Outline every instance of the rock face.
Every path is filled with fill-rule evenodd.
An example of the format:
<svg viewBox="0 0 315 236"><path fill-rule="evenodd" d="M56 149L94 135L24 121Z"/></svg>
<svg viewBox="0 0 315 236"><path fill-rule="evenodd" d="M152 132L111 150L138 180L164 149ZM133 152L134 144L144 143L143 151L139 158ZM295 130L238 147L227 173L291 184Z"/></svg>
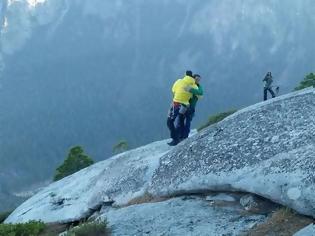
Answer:
<svg viewBox="0 0 315 236"><path fill-rule="evenodd" d="M167 147L166 141L156 142L140 148L121 154L110 159L96 164L49 186L17 208L5 222L23 222L33 219L48 222L68 222L88 217L103 206L107 206L105 215L112 221L115 227L122 224L116 220L133 207L122 208L118 210L111 207L122 207L130 201L142 196L159 197L170 197L182 194L202 193L209 191L241 191L253 193L264 197L292 208L303 214L315 216L315 176L314 172L315 164L315 93L313 89L303 90L249 107L236 113L219 123L206 129L183 142L174 148ZM156 204L166 205L180 202L182 205L182 200L174 199L169 202L144 204L145 207L154 209ZM205 200L200 199L186 206L193 207L199 204L203 205ZM156 214L157 218L147 223L158 222L163 215ZM205 222L200 222L201 228Z"/></svg>
<svg viewBox="0 0 315 236"><path fill-rule="evenodd" d="M112 231L113 235L197 235L237 235L250 228L254 225L265 220L266 216L262 215L254 215L250 214L240 217L239 209L235 207L212 207L204 198L198 197L192 197L186 198L182 197L168 200L163 202L153 203L149 203L131 206L119 209L111 209L107 212L103 213L101 218L106 218Z"/></svg>
<svg viewBox="0 0 315 236"><path fill-rule="evenodd" d="M315 200L314 196L315 186L315 161L314 157L315 149L315 95L313 89L300 91L249 107L236 113L219 123L205 130L183 143L161 158L159 168L155 171L149 191L156 195L170 195L178 193L201 191L210 189L228 191L239 190L254 193L290 207L303 214L315 216Z"/></svg>
<svg viewBox="0 0 315 236"><path fill-rule="evenodd" d="M50 185L18 207L5 222L25 222L31 219L40 220L47 222L70 222L82 219L90 216L93 212L104 204L109 206L113 203L117 205L126 204L129 200L143 195L149 184L154 171L158 166L160 157L170 150L166 140L157 142L120 154L109 159L95 164L61 180Z"/></svg>
<svg viewBox="0 0 315 236"><path fill-rule="evenodd" d="M313 224L312 224L308 226L299 231L292 236L310 236L315 235L315 225Z"/></svg>

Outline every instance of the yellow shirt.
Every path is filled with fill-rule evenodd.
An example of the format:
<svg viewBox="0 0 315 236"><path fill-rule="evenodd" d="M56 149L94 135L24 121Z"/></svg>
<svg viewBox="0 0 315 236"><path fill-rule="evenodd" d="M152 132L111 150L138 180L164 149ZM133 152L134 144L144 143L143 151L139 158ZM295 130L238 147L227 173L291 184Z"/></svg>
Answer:
<svg viewBox="0 0 315 236"><path fill-rule="evenodd" d="M197 84L196 86L195 81L192 77L188 76L185 76L184 78L177 80L174 84L172 88L172 91L174 95L173 100L175 102L181 103L187 105L189 105L189 101L192 96L192 94L191 93L186 91L185 88L188 87L198 89Z"/></svg>

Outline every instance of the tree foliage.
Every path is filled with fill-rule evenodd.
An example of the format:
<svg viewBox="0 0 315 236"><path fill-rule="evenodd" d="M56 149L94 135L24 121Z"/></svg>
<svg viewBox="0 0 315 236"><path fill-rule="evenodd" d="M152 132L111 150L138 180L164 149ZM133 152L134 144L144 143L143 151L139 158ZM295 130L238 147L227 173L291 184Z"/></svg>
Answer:
<svg viewBox="0 0 315 236"><path fill-rule="evenodd" d="M30 221L26 223L10 224L0 224L0 235L17 236L35 235L39 235L42 231L43 232L46 227L46 226L43 222L37 221Z"/></svg>
<svg viewBox="0 0 315 236"><path fill-rule="evenodd" d="M299 90L309 87L315 87L315 74L313 73L311 73L307 75L306 76L294 90L296 91Z"/></svg>
<svg viewBox="0 0 315 236"><path fill-rule="evenodd" d="M129 145L128 145L127 141L123 140L120 140L118 143L113 146L113 153L115 153L115 154L123 152L129 149Z"/></svg>
<svg viewBox="0 0 315 236"><path fill-rule="evenodd" d="M209 117L207 122L199 127L198 130L199 131L205 128L222 120L228 116L236 112L238 110L232 109L234 110L231 110L224 112L213 115L212 115Z"/></svg>
<svg viewBox="0 0 315 236"><path fill-rule="evenodd" d="M59 166L56 170L55 176L54 177L54 181L60 180L61 179L78 171L84 168L93 164L94 162L90 157L85 154L83 148L80 146L76 146L72 148L71 148L67 158L64 160L63 164Z"/></svg>
<svg viewBox="0 0 315 236"><path fill-rule="evenodd" d="M88 235L93 236L105 236L110 235L110 230L109 230L107 221L105 219L104 221L98 220L99 221L92 222L88 222L81 224L67 232L66 236L84 236Z"/></svg>

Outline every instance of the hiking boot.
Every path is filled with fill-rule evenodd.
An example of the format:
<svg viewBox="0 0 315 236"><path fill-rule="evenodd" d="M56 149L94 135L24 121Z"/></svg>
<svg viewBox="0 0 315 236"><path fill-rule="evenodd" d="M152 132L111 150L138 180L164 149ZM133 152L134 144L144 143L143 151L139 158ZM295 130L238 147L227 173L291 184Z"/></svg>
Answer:
<svg viewBox="0 0 315 236"><path fill-rule="evenodd" d="M189 137L181 137L180 140L180 142L188 138Z"/></svg>
<svg viewBox="0 0 315 236"><path fill-rule="evenodd" d="M167 143L169 146L176 146L179 142L178 141L173 139L171 142Z"/></svg>

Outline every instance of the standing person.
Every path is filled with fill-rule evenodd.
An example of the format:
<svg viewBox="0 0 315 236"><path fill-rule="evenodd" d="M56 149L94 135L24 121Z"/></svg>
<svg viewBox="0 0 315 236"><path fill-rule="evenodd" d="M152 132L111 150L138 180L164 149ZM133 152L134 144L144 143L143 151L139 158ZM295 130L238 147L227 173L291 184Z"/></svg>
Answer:
<svg viewBox="0 0 315 236"><path fill-rule="evenodd" d="M271 72L268 72L263 80L265 82L264 89L264 101L268 100L267 99L267 91L269 91L272 96L273 99L275 96L275 94L273 90L272 91L272 87L271 84L273 83L273 79L271 78L273 78L271 74Z"/></svg>
<svg viewBox="0 0 315 236"><path fill-rule="evenodd" d="M192 71L186 71L185 76L181 79L177 80L172 87L173 97L173 101L170 108L167 120L167 125L169 129L172 140L169 144L171 146L175 146L180 142L180 138L184 136L185 120L185 113L189 105L189 101L192 96L191 92L186 91L186 88L189 87L196 89L198 88L192 75Z"/></svg>
<svg viewBox="0 0 315 236"><path fill-rule="evenodd" d="M182 138L184 139L188 138L190 132L191 122L195 114L195 108L199 98L203 95L203 89L200 83L201 77L199 74L196 74L192 77L194 77L197 88L187 87L186 90L192 94L192 96L189 101L189 106L185 114L185 119L184 134Z"/></svg>

